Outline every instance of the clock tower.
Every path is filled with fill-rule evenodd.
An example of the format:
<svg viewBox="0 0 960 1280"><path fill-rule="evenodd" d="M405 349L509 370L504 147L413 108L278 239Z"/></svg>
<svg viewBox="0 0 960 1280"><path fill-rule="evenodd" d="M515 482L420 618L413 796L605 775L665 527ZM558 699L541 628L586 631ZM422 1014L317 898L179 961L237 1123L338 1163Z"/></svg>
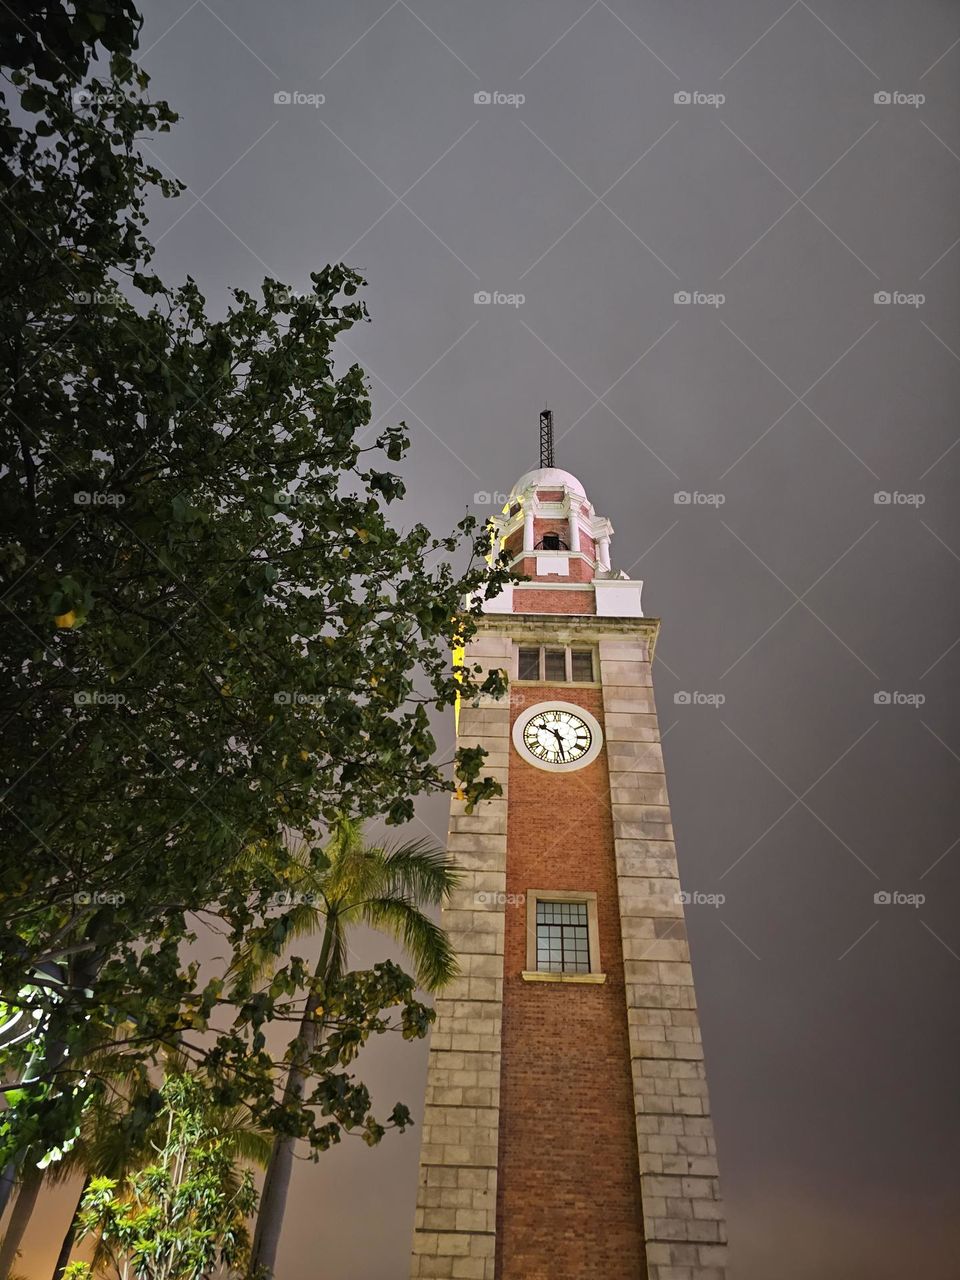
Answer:
<svg viewBox="0 0 960 1280"><path fill-rule="evenodd" d="M443 915L462 973L439 997L430 1053L412 1270L416 1280L724 1280L727 1248L715 1149L651 671L659 623L641 613L641 583L611 566L611 523L596 513L579 479L552 465L552 422L541 421L541 467L520 477L495 524L515 569L527 578L488 602L465 662L508 672L508 694L458 709L458 746L482 746L503 794L468 814L462 801L452 799L448 847L464 874Z"/></svg>

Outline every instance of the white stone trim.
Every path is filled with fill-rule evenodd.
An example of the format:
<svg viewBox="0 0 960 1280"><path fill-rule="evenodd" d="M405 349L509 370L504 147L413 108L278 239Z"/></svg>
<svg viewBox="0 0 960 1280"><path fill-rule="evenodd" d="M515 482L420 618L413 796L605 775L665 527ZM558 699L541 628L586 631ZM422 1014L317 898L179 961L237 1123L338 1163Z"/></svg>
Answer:
<svg viewBox="0 0 960 1280"><path fill-rule="evenodd" d="M609 617L642 617L642 581L622 579L595 579L593 583L595 592L597 615Z"/></svg>
<svg viewBox="0 0 960 1280"><path fill-rule="evenodd" d="M569 553L544 551L536 553L536 571L538 575L549 575L568 576L570 571L569 565L570 559Z"/></svg>
<svg viewBox="0 0 960 1280"><path fill-rule="evenodd" d="M531 982L582 984L602 984L606 982L607 975L603 973L563 973L547 971L526 970L521 972L521 977L524 981Z"/></svg>
<svg viewBox="0 0 960 1280"><path fill-rule="evenodd" d="M482 601L482 612L487 613L513 613L513 601L514 583L509 583L504 585L499 593L495 596Z"/></svg>

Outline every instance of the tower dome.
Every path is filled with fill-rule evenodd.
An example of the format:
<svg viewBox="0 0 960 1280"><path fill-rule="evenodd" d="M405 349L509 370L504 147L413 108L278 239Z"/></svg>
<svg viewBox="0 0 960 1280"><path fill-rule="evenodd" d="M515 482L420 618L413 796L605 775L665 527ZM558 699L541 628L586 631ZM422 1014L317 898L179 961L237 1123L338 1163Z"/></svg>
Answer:
<svg viewBox="0 0 960 1280"><path fill-rule="evenodd" d="M586 498L586 492L580 481L569 472L555 467L543 467L524 473L514 484L511 491L511 498L518 497L531 487L557 489L566 488L581 497Z"/></svg>

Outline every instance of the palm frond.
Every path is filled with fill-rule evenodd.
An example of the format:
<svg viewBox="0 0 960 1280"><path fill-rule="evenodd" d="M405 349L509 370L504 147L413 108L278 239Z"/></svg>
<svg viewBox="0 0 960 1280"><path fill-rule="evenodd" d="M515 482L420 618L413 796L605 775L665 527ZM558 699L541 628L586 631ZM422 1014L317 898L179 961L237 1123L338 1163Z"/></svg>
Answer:
<svg viewBox="0 0 960 1280"><path fill-rule="evenodd" d="M222 1113L216 1120L216 1134L225 1140L224 1147L231 1159L247 1161L263 1169L268 1164L273 1144L273 1136L269 1131L256 1125L246 1107L236 1107Z"/></svg>
<svg viewBox="0 0 960 1280"><path fill-rule="evenodd" d="M238 950L227 975L231 979L249 981L253 983L265 977L270 977L281 958L272 946L262 946L254 940L248 940ZM326 912L326 903L319 891L291 890L302 894L311 893L311 900L298 902L285 910L287 919L287 936L290 941L315 934L322 925Z"/></svg>
<svg viewBox="0 0 960 1280"><path fill-rule="evenodd" d="M382 848L376 851L381 859L386 883L390 891L426 905L440 905L453 889L461 882L462 874L445 850L424 839L420 839Z"/></svg>
<svg viewBox="0 0 960 1280"><path fill-rule="evenodd" d="M409 899L392 895L370 899L359 907L362 919L371 927L390 934L403 946L413 962L417 980L426 990L437 991L459 974L459 967L455 953L445 932Z"/></svg>

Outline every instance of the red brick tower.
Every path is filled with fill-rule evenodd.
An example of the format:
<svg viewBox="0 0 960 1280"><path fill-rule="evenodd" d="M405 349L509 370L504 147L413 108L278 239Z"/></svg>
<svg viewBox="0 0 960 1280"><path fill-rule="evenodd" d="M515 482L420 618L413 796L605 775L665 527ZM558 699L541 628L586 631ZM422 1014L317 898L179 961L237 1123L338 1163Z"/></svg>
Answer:
<svg viewBox="0 0 960 1280"><path fill-rule="evenodd" d="M520 477L497 521L500 537L528 582L508 588L489 606L466 660L508 671L508 696L460 708L457 744L487 749L486 770L501 782L504 795L467 816L462 802L451 801L449 848L466 873L443 918L460 955L462 975L440 998L431 1045L412 1274L416 1280L723 1280L727 1256L714 1144L651 676L658 621L641 615L641 583L610 567L611 524L596 514L576 477L549 465Z"/></svg>

